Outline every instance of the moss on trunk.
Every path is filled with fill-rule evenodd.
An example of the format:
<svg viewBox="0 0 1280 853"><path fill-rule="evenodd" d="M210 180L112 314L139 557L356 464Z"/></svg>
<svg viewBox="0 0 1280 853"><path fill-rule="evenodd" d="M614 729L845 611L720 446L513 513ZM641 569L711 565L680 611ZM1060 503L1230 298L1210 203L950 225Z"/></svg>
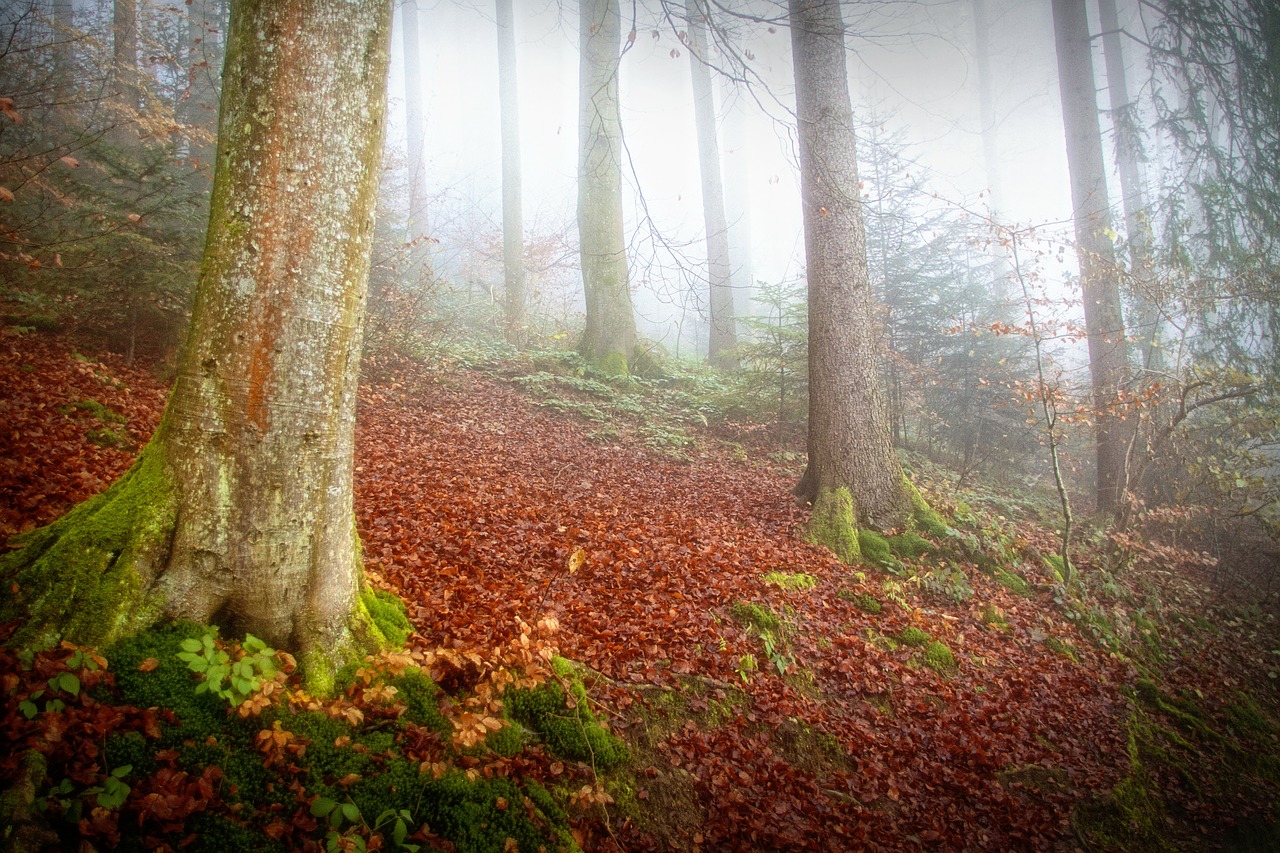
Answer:
<svg viewBox="0 0 1280 853"><path fill-rule="evenodd" d="M177 502L159 449L154 443L145 447L129 471L106 491L81 504L59 520L17 539L25 547L0 558L0 578L16 592L0 611L0 619L24 618L24 624L11 641L19 645L34 645L61 637L81 644L102 646L155 622L164 612L164 601L153 585L166 560L176 518Z"/></svg>
<svg viewBox="0 0 1280 853"><path fill-rule="evenodd" d="M847 488L821 489L814 502L808 529L808 538L810 542L830 549L843 563L852 564L859 562L861 555L852 495Z"/></svg>

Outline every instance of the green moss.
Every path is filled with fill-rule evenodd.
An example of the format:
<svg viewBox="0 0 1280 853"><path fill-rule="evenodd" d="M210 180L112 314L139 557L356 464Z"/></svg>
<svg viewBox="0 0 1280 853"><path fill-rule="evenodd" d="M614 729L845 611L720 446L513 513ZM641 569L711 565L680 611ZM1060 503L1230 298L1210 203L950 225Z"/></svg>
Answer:
<svg viewBox="0 0 1280 853"><path fill-rule="evenodd" d="M761 578L765 583L774 585L787 590L800 591L805 591L813 589L819 581L815 576L805 573L787 573L774 571L766 574Z"/></svg>
<svg viewBox="0 0 1280 853"><path fill-rule="evenodd" d="M1050 636L1045 639L1044 643L1047 648L1070 659L1075 662L1079 663L1078 650L1071 643L1061 640L1056 637Z"/></svg>
<svg viewBox="0 0 1280 853"><path fill-rule="evenodd" d="M848 488L821 489L813 505L807 535L808 540L814 544L828 548L844 563L853 564L859 561L861 554L852 495Z"/></svg>
<svg viewBox="0 0 1280 853"><path fill-rule="evenodd" d="M864 563L879 565L886 565L891 562L892 556L889 540L881 534L864 528L857 531L857 536L861 557Z"/></svg>
<svg viewBox="0 0 1280 853"><path fill-rule="evenodd" d="M769 609L752 603L742 602L735 602L731 608L731 614L736 621L745 626L753 627L761 631L776 632L781 630L783 626L781 620Z"/></svg>
<svg viewBox="0 0 1280 853"><path fill-rule="evenodd" d="M857 593L852 590L842 589L836 594L840 599L849 601L862 611L874 615L882 612L882 605L876 598L868 593Z"/></svg>
<svg viewBox="0 0 1280 853"><path fill-rule="evenodd" d="M507 839L514 839L520 851L531 853L546 848L550 827L545 817L543 826L536 825L521 804L525 793L511 781L503 778L481 779L472 783L461 772L450 772L438 779L429 779L423 784L419 807L414 818L427 823L431 831L450 840L459 853L487 853L506 849Z"/></svg>
<svg viewBox="0 0 1280 853"><path fill-rule="evenodd" d="M1226 713L1228 721L1240 732L1269 737L1275 733L1275 725L1251 696L1245 692L1241 691L1236 694L1235 700L1227 706Z"/></svg>
<svg viewBox="0 0 1280 853"><path fill-rule="evenodd" d="M133 443L127 435L111 428L90 429L85 436L86 440L95 445L101 447L124 448L131 447Z"/></svg>
<svg viewBox="0 0 1280 853"><path fill-rule="evenodd" d="M61 413L69 415L82 412L96 418L104 423L125 423L127 418L110 409L99 401L87 399L56 408Z"/></svg>
<svg viewBox="0 0 1280 853"><path fill-rule="evenodd" d="M390 645L403 648L414 628L408 619L405 604L400 598L391 592L366 586L361 592L360 597L374 624Z"/></svg>
<svg viewBox="0 0 1280 853"><path fill-rule="evenodd" d="M626 747L620 740L601 725L592 711L583 685L566 660L557 659L557 673L568 680L576 707L569 708L565 691L558 680L551 680L533 689L510 690L504 696L504 705L510 717L538 734L550 752L561 757L586 762L601 770L616 766L628 758Z"/></svg>
<svg viewBox="0 0 1280 853"><path fill-rule="evenodd" d="M608 353L594 361L592 367L609 377L625 377L631 375L625 353L615 352Z"/></svg>
<svg viewBox="0 0 1280 853"><path fill-rule="evenodd" d="M928 633L914 626L907 626L898 636L898 640L904 645L915 647L922 647L929 643L932 639Z"/></svg>
<svg viewBox="0 0 1280 853"><path fill-rule="evenodd" d="M937 673L946 675L955 672L958 667L953 653L948 646L940 641L931 641L925 648L924 654L926 664Z"/></svg>
<svg viewBox="0 0 1280 853"><path fill-rule="evenodd" d="M983 623L1000 630L1008 630L1010 626L1003 613L991 604L986 604L983 608L981 616Z"/></svg>
<svg viewBox="0 0 1280 853"><path fill-rule="evenodd" d="M18 646L30 646L51 638L63 638L84 645L101 647L154 623L160 614L162 601L148 586L174 526L176 507L158 446L146 446L128 472L106 491L78 505L58 521L19 538L22 549L0 557L0 577L6 585L16 583L19 591L0 608L0 622L24 617L24 624L11 641Z"/></svg>
<svg viewBox="0 0 1280 853"><path fill-rule="evenodd" d="M452 734L453 726L440 712L438 698L440 689L427 674L416 668L408 668L401 675L389 680L389 684L398 690L397 698L407 706L404 719L415 724L429 728L446 738Z"/></svg>
<svg viewBox="0 0 1280 853"><path fill-rule="evenodd" d="M909 531L900 535L889 537L888 542L890 551L897 556L910 559L919 557L933 551L933 546L930 542L914 532Z"/></svg>
<svg viewBox="0 0 1280 853"><path fill-rule="evenodd" d="M912 504L912 521L915 528L930 536L937 537L945 536L948 532L949 528L946 522L938 512L930 507L916 487L904 475L903 484Z"/></svg>
<svg viewBox="0 0 1280 853"><path fill-rule="evenodd" d="M998 582L1015 594L1026 596L1031 594L1031 586L1025 579L1007 569L1001 568L996 571L995 578Z"/></svg>

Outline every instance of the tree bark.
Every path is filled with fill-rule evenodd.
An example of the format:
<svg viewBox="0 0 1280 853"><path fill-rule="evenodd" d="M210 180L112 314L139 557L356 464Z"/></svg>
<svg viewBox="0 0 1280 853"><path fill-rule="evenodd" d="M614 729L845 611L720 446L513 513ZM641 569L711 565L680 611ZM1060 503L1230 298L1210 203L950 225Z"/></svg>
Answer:
<svg viewBox="0 0 1280 853"><path fill-rule="evenodd" d="M16 578L29 618L24 636L54 633L79 642L107 642L167 616L217 624L234 634L248 632L299 655L312 684L322 687L345 656L382 640L361 600L362 572L352 506L353 426L376 193L381 165L390 6L386 0L243 0L232 7L210 224L189 334L162 424L131 470L109 490L33 536L25 549L3 559L0 575Z"/></svg>
<svg viewBox="0 0 1280 853"><path fill-rule="evenodd" d="M801 181L809 302L809 461L796 493L818 505L843 488L851 494L856 521L886 531L908 523L912 512L911 494L892 446L887 414L877 370L876 322L866 256L866 246L846 64L843 27L838 0L789 0L796 91Z"/></svg>
<svg viewBox="0 0 1280 853"><path fill-rule="evenodd" d="M728 231L712 83L709 65L710 57L707 46L705 22L711 11L700 0L686 0L687 33L693 91L708 264L708 300L710 325L708 359L714 367L729 368L736 366L736 338Z"/></svg>
<svg viewBox="0 0 1280 853"><path fill-rule="evenodd" d="M580 138L578 212L581 262L586 306L585 330L581 348L583 355L608 373L623 374L629 373L636 337L624 237L621 184L621 126L618 89L620 57L621 20L617 0L580 0Z"/></svg>
<svg viewBox="0 0 1280 853"><path fill-rule="evenodd" d="M1121 308L1117 267L1111 236L1111 218L1104 166L1086 7L1083 0L1052 0L1059 77L1089 355L1095 425L1096 476L1096 506L1100 513L1113 514L1120 508L1125 486L1125 463L1129 431L1118 409L1128 372L1127 346Z"/></svg>
<svg viewBox="0 0 1280 853"><path fill-rule="evenodd" d="M505 289L504 297L505 335L508 343L522 344L525 321L525 282L522 204L522 188L518 84L512 0L496 0L502 161L503 249Z"/></svg>

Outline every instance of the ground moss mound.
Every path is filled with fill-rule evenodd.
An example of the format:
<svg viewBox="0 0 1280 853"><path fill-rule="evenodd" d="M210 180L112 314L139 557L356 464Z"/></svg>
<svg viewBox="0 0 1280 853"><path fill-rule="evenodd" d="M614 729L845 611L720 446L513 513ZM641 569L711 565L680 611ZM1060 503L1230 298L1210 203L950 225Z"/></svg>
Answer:
<svg viewBox="0 0 1280 853"><path fill-rule="evenodd" d="M625 761L628 754L624 743L601 725L592 710L580 677L566 660L555 659L556 674L569 684L568 694L559 680L550 680L536 688L512 690L504 694L504 707L511 718L535 732L552 753L563 758L586 762L598 770L611 769ZM570 708L567 699L571 695L575 706Z"/></svg>

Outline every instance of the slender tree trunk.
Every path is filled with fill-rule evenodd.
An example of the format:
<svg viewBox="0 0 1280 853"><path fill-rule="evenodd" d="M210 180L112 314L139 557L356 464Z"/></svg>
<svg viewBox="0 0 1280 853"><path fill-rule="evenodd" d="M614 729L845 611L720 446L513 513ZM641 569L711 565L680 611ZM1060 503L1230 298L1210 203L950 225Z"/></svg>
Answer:
<svg viewBox="0 0 1280 853"><path fill-rule="evenodd" d="M426 196L425 147L425 130L422 85L421 58L419 43L419 13L417 0L406 0L400 5L404 59L407 148L407 164L409 183L408 239L415 247L414 255L423 263L428 276L431 272L428 213Z"/></svg>
<svg viewBox="0 0 1280 853"><path fill-rule="evenodd" d="M75 67L75 53L74 46L77 35L75 31L73 6L71 0L53 0L53 18L54 28L53 37L56 47L53 54L59 85L69 85L74 81Z"/></svg>
<svg viewBox="0 0 1280 853"><path fill-rule="evenodd" d="M256 636L299 654L313 685L322 687L344 656L381 641L360 598L362 574L352 506L353 432L366 289L383 139L390 4L384 0L243 0L232 7L209 231L189 334L168 406L154 437L130 471L110 489L33 535L27 547L0 562L0 575L16 578L28 614L28 637L52 631L79 642L107 642L164 617L185 617Z"/></svg>
<svg viewBox="0 0 1280 853"><path fill-rule="evenodd" d="M211 186L215 155L220 81L223 58L221 3L217 0L191 0L187 7L188 85L180 106L180 117L188 129L188 160L191 166L189 185L196 191L207 192Z"/></svg>
<svg viewBox="0 0 1280 853"><path fill-rule="evenodd" d="M522 211L522 189L518 85L512 0L496 0L502 161L503 241L505 291L504 298L506 340L510 343L522 344L525 321L525 280Z"/></svg>
<svg viewBox="0 0 1280 853"><path fill-rule="evenodd" d="M729 104L723 125L724 137L722 149L722 173L724 180L724 198L728 228L729 252L734 300L733 314L735 318L753 315L752 296L755 286L754 272L751 253L752 239L750 210L748 140L744 100L734 92L734 84L726 78L721 78L720 95L722 104Z"/></svg>
<svg viewBox="0 0 1280 853"><path fill-rule="evenodd" d="M728 234L713 90L709 65L710 57L707 45L705 22L710 10L699 0L686 0L687 32L693 91L708 264L710 331L708 357L713 366L727 369L736 365L736 337Z"/></svg>
<svg viewBox="0 0 1280 853"><path fill-rule="evenodd" d="M973 0L973 17L975 32L975 48L983 156L988 185L991 214L996 221L1000 220L1005 204L998 136L998 119L993 88L994 76L991 67L992 40L988 0ZM994 242L991 253L994 262L993 281L998 297L1003 300L1009 297L1009 265L1003 248Z"/></svg>
<svg viewBox="0 0 1280 853"><path fill-rule="evenodd" d="M113 0L113 79L117 94L118 112L112 137L118 146L127 146L137 141L137 136L129 130L136 123L139 104L137 57L137 0Z"/></svg>
<svg viewBox="0 0 1280 853"><path fill-rule="evenodd" d="M1130 274L1135 284L1134 302L1140 315L1135 325L1141 345L1141 366L1144 371L1160 371L1162 367L1159 311L1152 298L1154 275L1151 247L1151 238L1140 166L1141 142L1138 137L1136 107L1129 94L1116 0L1098 0L1099 17L1103 36L1104 59L1112 119L1130 265Z"/></svg>
<svg viewBox="0 0 1280 853"><path fill-rule="evenodd" d="M636 338L624 237L621 184L622 157L618 86L620 58L621 20L617 0L580 0L580 139L578 213L581 260L586 306L586 325L582 345L583 355L609 373L626 374L629 370Z"/></svg>
<svg viewBox="0 0 1280 853"><path fill-rule="evenodd" d="M840 490L848 490L857 522L883 530L899 528L909 520L912 509L910 492L894 450L878 372L874 302L867 269L866 246L846 64L843 27L838 0L788 0L796 84L799 152L809 300L809 461L796 493L815 502L815 515Z"/></svg>
<svg viewBox="0 0 1280 853"><path fill-rule="evenodd" d="M1083 0L1052 0L1060 86L1089 356L1096 430L1096 500L1098 512L1112 514L1120 508L1125 486L1125 463L1129 431L1117 409L1128 375L1127 349L1118 282L1118 271L1111 236L1111 217L1103 162L1101 138L1086 9Z"/></svg>

